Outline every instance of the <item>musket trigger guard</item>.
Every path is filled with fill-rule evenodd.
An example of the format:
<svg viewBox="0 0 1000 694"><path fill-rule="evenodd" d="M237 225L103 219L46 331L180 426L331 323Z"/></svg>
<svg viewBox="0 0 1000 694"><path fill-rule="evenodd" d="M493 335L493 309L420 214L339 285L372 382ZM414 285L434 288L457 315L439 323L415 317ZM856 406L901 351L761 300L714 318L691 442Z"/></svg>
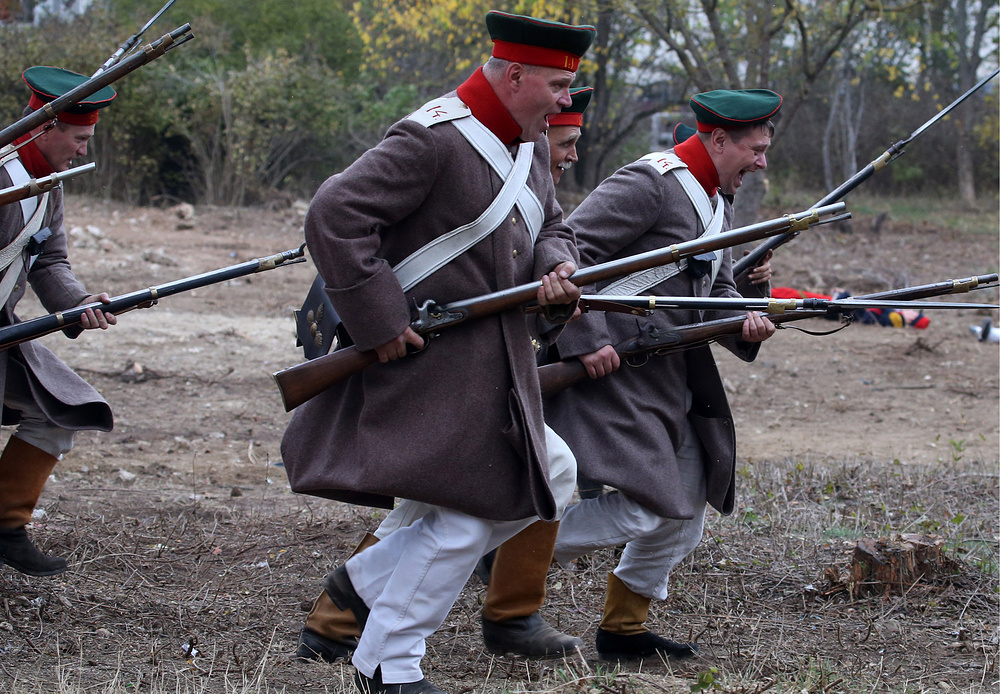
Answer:
<svg viewBox="0 0 1000 694"><path fill-rule="evenodd" d="M630 355L625 358L625 363L629 366L635 368L641 368L649 361L649 357L647 353L642 353L640 354L636 354Z"/></svg>
<svg viewBox="0 0 1000 694"><path fill-rule="evenodd" d="M407 355L417 354L425 350L428 346L432 338L437 337L439 333L429 333L420 335L423 340L423 344L420 348L408 343L406 345L406 351Z"/></svg>

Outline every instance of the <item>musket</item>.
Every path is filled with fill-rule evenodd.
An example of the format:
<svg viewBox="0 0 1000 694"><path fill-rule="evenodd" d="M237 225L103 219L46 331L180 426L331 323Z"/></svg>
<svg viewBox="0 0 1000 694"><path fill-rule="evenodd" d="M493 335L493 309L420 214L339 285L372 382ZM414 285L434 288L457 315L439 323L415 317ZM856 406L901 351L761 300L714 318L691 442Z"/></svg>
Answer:
<svg viewBox="0 0 1000 694"><path fill-rule="evenodd" d="M736 297L620 296L612 295L583 295L580 300L586 310L608 310L613 306L621 307L622 311L640 315L650 315L654 310L668 309L757 311L770 314L782 314L795 311L817 311L842 313L859 309L889 309L907 307L917 310L939 309L1000 308L997 306L973 303L869 300L857 297L838 299L808 298Z"/></svg>
<svg viewBox="0 0 1000 694"><path fill-rule="evenodd" d="M636 335L614 346L620 357L631 366L641 366L652 356L663 356L710 344L723 337L740 335L745 319L743 315L666 329L648 326ZM852 297L856 301L882 301L897 309L909 306L904 302L997 287L998 274L994 273L874 293ZM538 373L543 397L551 396L587 377L586 368L576 357L538 367ZM769 320L780 327L780 323L827 316L830 312L825 309L788 311L769 316ZM597 304L597 310L604 310L610 307ZM971 304L980 309L984 304Z"/></svg>
<svg viewBox="0 0 1000 694"><path fill-rule="evenodd" d="M96 170L96 164L92 162L81 166L72 168L60 172L56 172L47 176L30 180L26 183L13 186L0 190L0 206L10 204L34 196L40 195L51 190L63 181Z"/></svg>
<svg viewBox="0 0 1000 694"><path fill-rule="evenodd" d="M580 269L569 278L572 283L581 287L671 263L690 257L794 229L803 230L829 220L825 218L831 215L841 215L846 207L843 202L717 234ZM352 345L273 374L286 411L290 411L350 375L378 361L375 350L362 351ZM470 320L520 308L536 299L539 283L533 282L478 297L442 305L429 300L417 307L417 318L409 326L426 341L438 331Z"/></svg>
<svg viewBox="0 0 1000 694"><path fill-rule="evenodd" d="M299 247L256 259L111 298L109 302L93 302L66 310L30 319L0 328L0 351L80 323L83 315L87 309L101 310L117 316L134 309L149 308L156 304L159 299L206 286L304 261L305 244Z"/></svg>
<svg viewBox="0 0 1000 694"><path fill-rule="evenodd" d="M988 82L1000 74L999 68L982 80L911 133L909 137L894 144L881 155L856 173L816 203L815 207L832 203L839 200L904 153L906 146L930 127L940 120ZM734 263L733 268L734 281L738 284L745 279L746 275L758 264L766 253L793 239L797 235L795 231L773 237L762 243Z"/></svg>
<svg viewBox="0 0 1000 694"><path fill-rule="evenodd" d="M126 40L98 69L92 76L96 76L109 68L115 64L125 55L130 52L139 42L141 37L149 28L176 0L169 0L141 29Z"/></svg>
<svg viewBox="0 0 1000 694"><path fill-rule="evenodd" d="M4 147L31 130L55 118L63 111L127 74L160 57L166 52L181 45L194 38L190 24L184 25L166 34L159 39L143 47L132 55L87 80L59 97L45 104L38 110L22 118L0 132L0 147Z"/></svg>

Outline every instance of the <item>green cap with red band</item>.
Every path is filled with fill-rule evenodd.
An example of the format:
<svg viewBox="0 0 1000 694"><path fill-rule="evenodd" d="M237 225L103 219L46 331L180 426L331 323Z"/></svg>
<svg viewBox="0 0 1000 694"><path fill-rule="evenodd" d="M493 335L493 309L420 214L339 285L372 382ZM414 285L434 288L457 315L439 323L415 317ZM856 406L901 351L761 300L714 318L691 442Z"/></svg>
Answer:
<svg viewBox="0 0 1000 694"><path fill-rule="evenodd" d="M23 73L22 78L32 92L28 105L33 110L38 110L48 103L86 82L89 78L83 75L61 68L45 66L37 66L26 69ZM93 94L85 98L58 114L57 120L72 125L94 125L98 120L98 110L109 105L117 95L112 86L105 86Z"/></svg>
<svg viewBox="0 0 1000 694"><path fill-rule="evenodd" d="M596 28L588 25L575 26L552 21L491 10L486 17L487 28L494 45L492 55L497 58L530 65L562 69L575 72L578 68L581 59L596 35Z"/></svg>
<svg viewBox="0 0 1000 694"><path fill-rule="evenodd" d="M690 106L696 116L699 131L710 132L716 128L729 129L763 123L777 114L782 102L782 97L775 92L765 89L747 89L743 90L717 90L694 95L690 101Z"/></svg>
<svg viewBox="0 0 1000 694"><path fill-rule="evenodd" d="M688 139L698 131L696 129L681 122L678 122L673 129L673 138L675 146L683 142Z"/></svg>
<svg viewBox="0 0 1000 694"><path fill-rule="evenodd" d="M572 105L562 109L560 113L548 117L548 123L550 127L555 126L575 126L582 127L583 121L583 114L590 102L594 89L593 87L583 87L579 88L570 89L570 96L572 100Z"/></svg>

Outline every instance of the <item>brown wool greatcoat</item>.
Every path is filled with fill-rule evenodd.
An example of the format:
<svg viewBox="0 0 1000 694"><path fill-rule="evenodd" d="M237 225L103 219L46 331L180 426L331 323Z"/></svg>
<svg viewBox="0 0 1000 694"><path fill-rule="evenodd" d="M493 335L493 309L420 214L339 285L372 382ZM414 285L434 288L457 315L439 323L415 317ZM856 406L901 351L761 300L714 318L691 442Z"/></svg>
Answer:
<svg viewBox="0 0 1000 694"><path fill-rule="evenodd" d="M569 444L577 457L579 474L623 491L662 517L689 519L697 512L676 493L681 484L675 456L690 393L692 404L689 416L707 455L707 501L722 513L731 513L734 503L735 429L722 383L709 346L674 355L650 358L644 366L635 369L623 363L619 370L601 379L587 379L545 401L546 422ZM599 185L567 219L577 236L582 267L695 239L704 231L693 207L673 173L663 175L643 161L625 166ZM637 335L645 322L662 329L734 315L738 312L662 310L645 319L621 313L590 312L565 328L557 343L561 359L586 354ZM726 249L718 275L713 285L710 274L700 279L685 271L644 292L654 295L740 297L732 280L731 251ZM754 359L759 346L733 339L722 344L746 361ZM732 202L723 195L726 213L723 230L731 229Z"/></svg>
<svg viewBox="0 0 1000 694"><path fill-rule="evenodd" d="M394 496L444 506L486 519L509 520L538 515L548 520L556 511L549 486L540 394L533 351L524 314L514 311L473 321L442 331L421 353L366 368L296 409L282 442L282 456L293 490L356 503L389 507ZM473 297L537 280L563 260L577 261L572 232L563 222L549 171L549 152L544 137L536 143L528 183L543 205L545 219L535 247L516 208L492 234L404 294L390 267L433 239L480 216L501 189L502 181L450 122L428 128L408 119L393 125L382 142L320 187L307 214L305 239L342 322L360 349L371 349L400 335L414 317L413 306L431 298L440 304Z"/></svg>
<svg viewBox="0 0 1000 694"><path fill-rule="evenodd" d="M0 353L0 400L11 369L22 370L35 401L49 419L61 427L72 430L94 429L109 432L113 427L113 416L109 405L98 392L47 349L36 341L29 341ZM69 309L79 304L90 294L75 277L67 257L67 240L63 225L63 192L61 186L51 192L41 228L49 227L53 235L45 242L43 250L28 273L22 269L14 290L3 308L0 324L9 325L19 320L13 311L29 283L47 311L52 312ZM20 202L0 207L0 247L5 247L13 241L24 227ZM0 167L0 189L12 185L7 172ZM4 410L3 425L17 423L17 414ZM82 330L78 325L63 331L70 337L77 337Z"/></svg>

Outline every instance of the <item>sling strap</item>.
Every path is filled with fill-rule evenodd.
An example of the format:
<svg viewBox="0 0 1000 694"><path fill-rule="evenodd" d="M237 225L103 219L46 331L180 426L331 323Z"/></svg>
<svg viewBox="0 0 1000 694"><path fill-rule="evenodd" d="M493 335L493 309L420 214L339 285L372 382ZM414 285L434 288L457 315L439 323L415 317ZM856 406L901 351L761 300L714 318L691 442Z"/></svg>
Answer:
<svg viewBox="0 0 1000 694"><path fill-rule="evenodd" d="M14 240L0 251L0 272L4 272L0 287L0 307L4 306L12 293L22 268L14 264L15 260L19 259L33 237L40 229L47 207L49 192L45 192L40 196L31 196L20 201L22 215L25 225ZM14 186L22 186L30 182L31 178L14 149L8 147L0 152L0 165L8 174ZM28 270L37 257L37 253L29 258L23 269Z"/></svg>
<svg viewBox="0 0 1000 694"><path fill-rule="evenodd" d="M698 216L704 230L699 238L708 238L721 232L724 220L724 203L721 195L717 195L717 202L713 211L711 201L704 189L681 159L672 152L655 152L640 158L637 162L645 162L663 175L672 173L681 185L692 204ZM597 293L608 295L639 295L684 271L688 266L688 259L682 259L676 263L652 268L631 274L612 283L602 289ZM711 278L713 285L721 264L721 254L716 253L712 265Z"/></svg>
<svg viewBox="0 0 1000 694"><path fill-rule="evenodd" d="M502 222L515 204L524 219L534 243L544 220L544 210L539 200L526 184L532 163L534 143L523 143L518 146L516 160L496 136L471 114L471 110L458 97L443 97L429 102L408 117L426 127L450 121L504 181L500 193L476 220L441 235L416 251L392 268L405 292L492 233Z"/></svg>

